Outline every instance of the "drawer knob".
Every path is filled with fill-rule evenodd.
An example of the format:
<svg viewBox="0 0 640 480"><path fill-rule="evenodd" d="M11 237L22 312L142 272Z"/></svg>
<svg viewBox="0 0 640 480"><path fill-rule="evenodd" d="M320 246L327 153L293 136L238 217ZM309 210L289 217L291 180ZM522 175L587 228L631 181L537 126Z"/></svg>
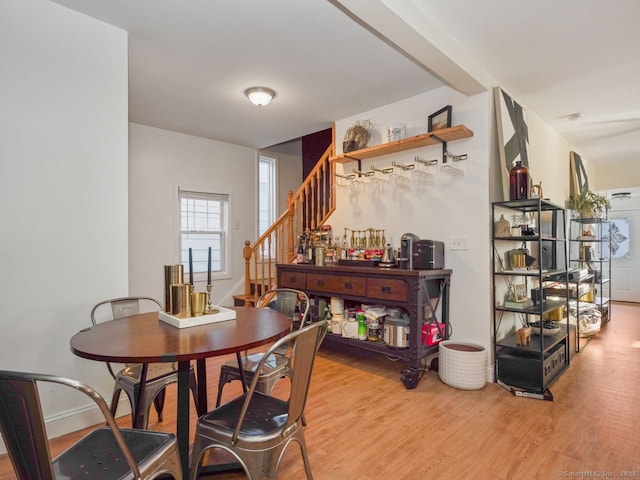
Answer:
<svg viewBox="0 0 640 480"><path fill-rule="evenodd" d="M390 294L392 289L391 288L390 286L383 285L381 289L383 293Z"/></svg>
<svg viewBox="0 0 640 480"><path fill-rule="evenodd" d="M344 285L345 288L348 289L352 289L353 287L353 286L352 282L345 282Z"/></svg>
<svg viewBox="0 0 640 480"><path fill-rule="evenodd" d="M323 286L325 285L325 281L320 279L320 280L317 281L317 283L319 286Z"/></svg>

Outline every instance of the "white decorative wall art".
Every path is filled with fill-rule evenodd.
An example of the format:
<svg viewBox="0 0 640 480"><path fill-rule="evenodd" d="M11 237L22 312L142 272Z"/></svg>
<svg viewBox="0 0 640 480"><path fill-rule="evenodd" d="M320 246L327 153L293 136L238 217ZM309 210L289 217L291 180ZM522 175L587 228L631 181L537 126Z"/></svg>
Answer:
<svg viewBox="0 0 640 480"><path fill-rule="evenodd" d="M630 258L629 240L630 224L630 218L616 218L614 219L610 219L610 230L609 235L605 235L605 239L609 239L611 246L611 258Z"/></svg>
<svg viewBox="0 0 640 480"><path fill-rule="evenodd" d="M494 87L494 96L498 139L503 185L504 200L509 200L509 171L514 166L516 161L520 161L522 165L529 169L529 176L531 184L531 166L529 160L529 150L528 127L526 119L526 111L505 92L499 87Z"/></svg>
<svg viewBox="0 0 640 480"><path fill-rule="evenodd" d="M570 194L576 196L583 194L589 191L588 179L586 169L581 159L580 155L573 151L570 151Z"/></svg>

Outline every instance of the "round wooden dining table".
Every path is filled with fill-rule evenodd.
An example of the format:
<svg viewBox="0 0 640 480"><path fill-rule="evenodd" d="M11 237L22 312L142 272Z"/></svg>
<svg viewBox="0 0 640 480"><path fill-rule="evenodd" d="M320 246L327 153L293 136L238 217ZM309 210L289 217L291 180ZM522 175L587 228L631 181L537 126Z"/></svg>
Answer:
<svg viewBox="0 0 640 480"><path fill-rule="evenodd" d="M236 312L236 319L182 328L175 327L159 319L158 312L143 313L101 323L79 331L70 340L71 351L77 356L95 361L122 363L139 363L178 362L177 425L177 438L183 469L184 478L188 478L189 450L189 376L191 360L197 361L198 411L199 416L207 412L206 358L234 353L238 355L245 350L271 343L289 333L292 323L289 317L277 311L250 307L229 307Z"/></svg>

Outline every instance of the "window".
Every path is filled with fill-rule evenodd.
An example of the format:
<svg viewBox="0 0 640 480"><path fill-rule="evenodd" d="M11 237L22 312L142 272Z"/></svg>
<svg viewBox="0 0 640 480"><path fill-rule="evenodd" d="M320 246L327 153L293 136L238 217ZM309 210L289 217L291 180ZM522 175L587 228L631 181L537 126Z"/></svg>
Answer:
<svg viewBox="0 0 640 480"><path fill-rule="evenodd" d="M211 273L226 273L227 269L228 207L229 195L181 190L179 188L180 218L180 242L181 262L184 266L184 272L189 274L189 248L192 248L192 259L194 275L207 272L209 247L211 247Z"/></svg>
<svg viewBox="0 0 640 480"><path fill-rule="evenodd" d="M262 235L276 220L276 158L260 154L259 159L258 186L258 236Z"/></svg>

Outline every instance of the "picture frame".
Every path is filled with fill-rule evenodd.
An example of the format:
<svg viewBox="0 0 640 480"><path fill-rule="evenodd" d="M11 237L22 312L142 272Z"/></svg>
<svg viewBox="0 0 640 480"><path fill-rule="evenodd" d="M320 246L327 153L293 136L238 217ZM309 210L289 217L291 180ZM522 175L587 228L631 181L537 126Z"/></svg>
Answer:
<svg viewBox="0 0 640 480"><path fill-rule="evenodd" d="M523 302L527 300L527 288L525 283L521 283L519 284L514 284L513 287L513 298L515 302Z"/></svg>
<svg viewBox="0 0 640 480"><path fill-rule="evenodd" d="M570 195L577 196L587 193L589 190L588 178L586 169L579 154L573 151L570 151Z"/></svg>
<svg viewBox="0 0 640 480"><path fill-rule="evenodd" d="M440 130L451 127L452 123L452 106L448 105L434 113L428 116L428 132L432 132Z"/></svg>
<svg viewBox="0 0 640 480"><path fill-rule="evenodd" d="M502 173L503 200L510 200L509 175L511 169L518 160L523 166L529 169L530 188L532 184L532 167L529 160L529 147L528 126L526 110L507 93L499 87L494 87L494 96L498 143L498 148L500 160L500 169Z"/></svg>

